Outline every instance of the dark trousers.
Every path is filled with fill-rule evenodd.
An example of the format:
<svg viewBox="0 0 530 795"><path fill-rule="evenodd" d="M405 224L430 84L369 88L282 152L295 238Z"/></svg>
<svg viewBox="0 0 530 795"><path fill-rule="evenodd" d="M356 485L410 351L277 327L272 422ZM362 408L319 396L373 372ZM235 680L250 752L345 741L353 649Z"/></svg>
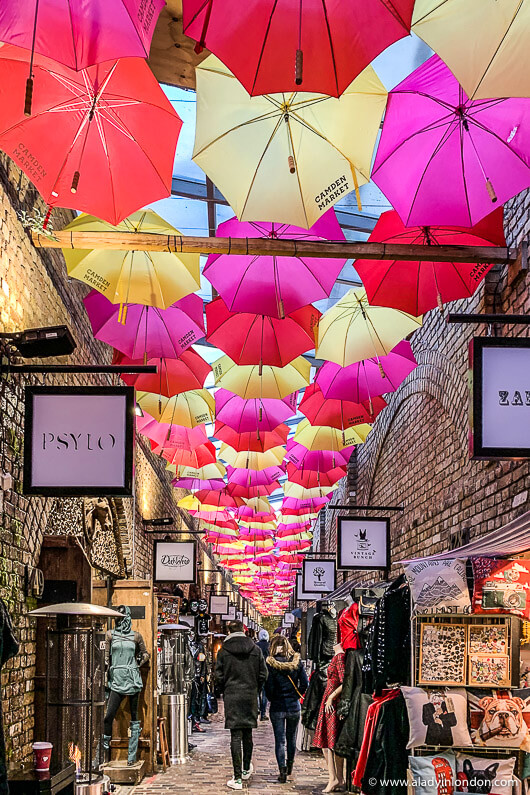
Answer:
<svg viewBox="0 0 530 795"><path fill-rule="evenodd" d="M127 697L126 695L111 690L107 703L107 708L104 720L104 734L107 736L112 736L112 725L117 712L123 699ZM129 696L129 704L131 716L131 721L138 721L138 713L139 693L136 693Z"/></svg>
<svg viewBox="0 0 530 795"><path fill-rule="evenodd" d="M292 712L276 712L270 711L269 715L273 728L275 739L275 751L277 762L279 767L286 767L286 760L290 762L294 760L296 749L296 737L298 725L300 718L300 711Z"/></svg>
<svg viewBox="0 0 530 795"><path fill-rule="evenodd" d="M252 757L253 747L252 729L248 728L242 729L231 729L231 753L235 779L240 779L243 771L249 771Z"/></svg>
<svg viewBox="0 0 530 795"><path fill-rule="evenodd" d="M266 710L268 702L267 698L265 694L265 688L263 687L260 692L258 698L258 703L260 715L263 718L266 714Z"/></svg>

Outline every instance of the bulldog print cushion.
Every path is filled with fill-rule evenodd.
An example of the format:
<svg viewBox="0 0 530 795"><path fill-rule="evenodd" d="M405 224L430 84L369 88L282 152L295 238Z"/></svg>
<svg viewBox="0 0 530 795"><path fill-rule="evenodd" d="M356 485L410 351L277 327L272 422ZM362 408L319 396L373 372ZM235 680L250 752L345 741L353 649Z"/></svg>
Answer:
<svg viewBox="0 0 530 795"><path fill-rule="evenodd" d="M471 736L473 744L478 747L483 746L519 749L530 752L530 689L518 690L481 690L477 689L468 691Z"/></svg>
<svg viewBox="0 0 530 795"><path fill-rule="evenodd" d="M482 758L477 756L472 756L459 752L456 756L456 792L471 795L511 795L514 778L514 769L516 761L516 757L493 759L489 757Z"/></svg>
<svg viewBox="0 0 530 795"><path fill-rule="evenodd" d="M516 560L504 560L481 557L472 559L474 581L473 604L473 613L511 613L527 619L530 618L530 561L522 559Z"/></svg>
<svg viewBox="0 0 530 795"><path fill-rule="evenodd" d="M406 748L413 748L424 745L448 747L452 746L463 747L472 745L467 723L467 695L465 689L455 688L426 688L401 686L406 705L410 729L409 741Z"/></svg>
<svg viewBox="0 0 530 795"><path fill-rule="evenodd" d="M409 757L409 767L412 774L412 782L414 795L453 795L456 776L456 757L451 751L431 756L423 756Z"/></svg>
<svg viewBox="0 0 530 795"><path fill-rule="evenodd" d="M413 615L425 613L431 614L442 613L462 613L467 614L471 612L471 604L466 574L466 559L449 559L447 560L419 560L410 562L404 567L408 583L410 587L413 607L412 611Z"/></svg>

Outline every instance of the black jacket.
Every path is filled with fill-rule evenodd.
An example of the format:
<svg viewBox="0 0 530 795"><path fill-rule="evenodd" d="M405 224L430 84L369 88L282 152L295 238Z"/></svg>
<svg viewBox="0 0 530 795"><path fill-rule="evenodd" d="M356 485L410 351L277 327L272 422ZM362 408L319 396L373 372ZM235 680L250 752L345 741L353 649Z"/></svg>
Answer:
<svg viewBox="0 0 530 795"><path fill-rule="evenodd" d="M407 795L407 780L408 752L406 747L409 737L409 725L405 703L404 696L400 694L395 698L382 704L378 717L375 731L366 762L365 772L362 781L362 792L368 795Z"/></svg>
<svg viewBox="0 0 530 795"><path fill-rule="evenodd" d="M261 651L266 660L269 655L270 651L269 647L269 643L267 640L263 639L262 640L258 640L256 644L257 646Z"/></svg>
<svg viewBox="0 0 530 795"><path fill-rule="evenodd" d="M362 742L364 726L364 719L361 724L362 676L362 667L363 653L362 649L347 649L345 657L345 673L341 695L337 705L337 716L344 719L340 727L338 736L333 750L339 756L357 760Z"/></svg>
<svg viewBox="0 0 530 795"><path fill-rule="evenodd" d="M243 633L233 633L225 639L222 647L217 656L215 675L216 689L224 696L225 718L225 728L231 729L250 728L257 728L258 706L258 694L267 679L267 670L263 656L260 650L253 641Z"/></svg>
<svg viewBox="0 0 530 795"><path fill-rule="evenodd" d="M266 661L268 670L268 677L265 686L265 692L270 704L270 712L283 712L290 713L300 711L300 696L304 695L308 686L308 679L299 654L295 653L291 661L282 656L268 657Z"/></svg>

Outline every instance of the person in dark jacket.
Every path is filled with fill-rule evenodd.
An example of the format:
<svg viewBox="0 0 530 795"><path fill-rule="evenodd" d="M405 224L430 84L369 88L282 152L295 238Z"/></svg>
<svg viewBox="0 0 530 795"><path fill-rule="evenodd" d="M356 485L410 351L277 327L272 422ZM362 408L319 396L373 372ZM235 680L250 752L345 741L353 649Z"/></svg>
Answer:
<svg viewBox="0 0 530 795"><path fill-rule="evenodd" d="M216 690L224 696L225 727L231 731L231 752L234 771L234 777L227 782L227 786L237 791L243 788L242 781L249 779L253 770L251 761L253 748L252 729L257 728L258 706L258 695L267 678L267 668L261 651L245 633L243 623L239 621L233 621L228 624L228 634L217 656L215 674Z"/></svg>
<svg viewBox="0 0 530 795"><path fill-rule="evenodd" d="M269 674L265 686L266 695L270 703L269 712L275 738L275 752L279 770L279 782L284 783L292 772L296 750L296 735L300 717L300 699L308 688L308 679L299 654L295 652L287 639L281 636L275 636L271 642L270 654L266 661Z"/></svg>
<svg viewBox="0 0 530 795"><path fill-rule="evenodd" d="M266 660L270 653L269 644L269 634L267 630L261 629L258 634L258 640L256 645L260 648L264 658ZM259 704L260 720L262 721L269 720L266 714L267 702L267 698L265 692L265 688L263 687L260 692L259 697Z"/></svg>

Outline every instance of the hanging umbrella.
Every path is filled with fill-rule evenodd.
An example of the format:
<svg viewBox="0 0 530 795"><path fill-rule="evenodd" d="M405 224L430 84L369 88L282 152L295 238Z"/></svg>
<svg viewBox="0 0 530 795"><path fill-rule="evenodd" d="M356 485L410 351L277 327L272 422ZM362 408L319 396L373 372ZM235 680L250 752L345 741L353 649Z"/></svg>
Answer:
<svg viewBox="0 0 530 795"><path fill-rule="evenodd" d="M493 264L486 264L445 262L356 260L355 267L364 285L370 304L396 308L416 316L436 307L442 308L443 304L457 299L471 297ZM443 245L506 246L503 228L503 209L499 208L471 228L444 226L405 227L398 214L394 210L382 213L369 237L369 242L376 242L421 245L430 247Z"/></svg>
<svg viewBox="0 0 530 795"><path fill-rule="evenodd" d="M0 147L25 173L49 205L86 211L115 225L147 203L170 196L175 148L182 123L144 60L136 57L110 61L76 72L52 60L36 55L32 69L40 90L34 96L32 116L25 117L21 98L25 90L30 52L5 44L0 50Z"/></svg>
<svg viewBox="0 0 530 795"><path fill-rule="evenodd" d="M353 450L354 446L346 447L342 449L328 450L314 450L313 452L293 438L287 441L285 457L288 462L294 463L297 468L325 471L332 469L338 466L346 466Z"/></svg>
<svg viewBox="0 0 530 795"><path fill-rule="evenodd" d="M238 469L227 465L226 470L228 483L245 486L252 486L267 485L271 483L284 475L282 466L275 466L258 471L247 469Z"/></svg>
<svg viewBox="0 0 530 795"><path fill-rule="evenodd" d="M365 423L372 423L387 404L383 397L375 397L370 401L363 403L357 403L350 401L329 399L324 396L318 384L314 383L307 387L299 407L300 412L305 415L312 425L327 425L341 430Z"/></svg>
<svg viewBox="0 0 530 795"><path fill-rule="evenodd" d="M217 491L209 491L208 490L196 492L195 499L203 505L214 506L220 508L235 509L243 504L242 500L229 494L227 490L219 492Z"/></svg>
<svg viewBox="0 0 530 795"><path fill-rule="evenodd" d="M259 364L283 367L301 354L313 349L315 344L315 335L314 330L322 314L311 305L303 307L281 319L248 313L234 313L229 311L220 297L206 305L207 340L228 355L237 365L252 365Z"/></svg>
<svg viewBox="0 0 530 795"><path fill-rule="evenodd" d="M135 303L167 308L183 297L200 289L200 254L182 254L169 251L130 251L107 249L88 250L69 248L63 248L68 275L86 283L103 294L113 303L125 304ZM65 231L78 232L114 232L123 235L137 233L159 234L165 236L180 235L179 231L150 209L134 212L115 226L94 216L81 214L65 227Z"/></svg>
<svg viewBox="0 0 530 795"><path fill-rule="evenodd" d="M186 34L197 41L197 53L205 46L230 68L251 96L279 92L308 91L340 96L348 86L376 56L392 43L409 34L414 0L352 0L346 3L333 0L279 0L257 0L247 3L236 0L183 0L183 29Z"/></svg>
<svg viewBox="0 0 530 795"><path fill-rule="evenodd" d="M273 447L286 444L289 431L289 427L284 424L278 425L274 430L267 432L262 432L238 433L228 426L216 420L214 432L215 437L239 452L248 450L254 452L264 452Z"/></svg>
<svg viewBox="0 0 530 795"><path fill-rule="evenodd" d="M337 484L327 487L322 487L306 488L297 484L287 481L284 483L284 492L286 497L293 497L304 500L317 498L329 495L337 488Z"/></svg>
<svg viewBox="0 0 530 795"><path fill-rule="evenodd" d="M280 318L310 303L328 297L339 274L347 260L324 258L211 254L208 258L203 273L220 295L231 312L251 312ZM344 235L332 207L308 230L279 223L240 222L234 217L220 224L217 229L217 236L245 238L254 237L284 240L344 240Z"/></svg>
<svg viewBox="0 0 530 795"><path fill-rule="evenodd" d="M276 528L276 522L272 519L266 522L254 520L254 522L247 522L244 520L240 520L239 524L241 536L246 538L253 537L257 538L262 537L272 537Z"/></svg>
<svg viewBox="0 0 530 795"><path fill-rule="evenodd" d="M270 449L262 453L246 451L240 452L235 451L234 449L223 443L219 452L219 458L235 468L240 468L258 470L281 464L285 451L285 447L279 446Z"/></svg>
<svg viewBox="0 0 530 795"><path fill-rule="evenodd" d="M369 181L372 156L386 102L387 93L372 67L368 66L353 82L339 99L316 93L274 94L251 98L243 87L217 58L210 56L196 68L197 90L197 125L193 158L224 195L240 220L271 221L291 224L308 229L327 210L344 195Z"/></svg>
<svg viewBox="0 0 530 795"><path fill-rule="evenodd" d="M186 466L181 466L177 468L176 474L178 477L192 479L222 479L226 474L226 469L221 463L216 461L216 462L197 468Z"/></svg>
<svg viewBox="0 0 530 795"><path fill-rule="evenodd" d="M348 399L357 402L363 402L372 400L377 396L395 391L407 376L417 365L416 361L409 342L401 341L386 356L369 358L345 367L341 367L333 362L326 362L318 369L315 381L320 387L325 397L338 400Z"/></svg>
<svg viewBox="0 0 530 795"><path fill-rule="evenodd" d="M264 498L253 498L245 500L245 505L239 509L239 516L248 515L245 513L249 508L255 516L267 514L272 512L271 506L267 498L263 497Z"/></svg>
<svg viewBox="0 0 530 795"><path fill-rule="evenodd" d="M192 428L168 423L158 423L146 410L142 417L136 416L136 425L137 431L158 445L174 449L191 450L199 445L207 442L208 438L206 434L204 424L199 424Z"/></svg>
<svg viewBox="0 0 530 795"><path fill-rule="evenodd" d="M300 356L282 368L270 366L249 365L237 366L227 355L213 362L214 379L217 385L234 393L245 399L282 399L309 384L311 366L308 360Z"/></svg>
<svg viewBox="0 0 530 795"><path fill-rule="evenodd" d="M321 486L329 486L333 485L345 476L347 471L345 467L336 467L327 471L301 469L297 469L291 462L287 466L287 477L289 481L305 487L310 488Z"/></svg>
<svg viewBox="0 0 530 795"><path fill-rule="evenodd" d="M293 442L302 445L311 451L339 451L347 447L364 442L371 429L371 425L365 424L360 424L342 431L332 427L311 425L307 419L300 421L297 427L293 438Z"/></svg>
<svg viewBox="0 0 530 795"><path fill-rule="evenodd" d="M169 462L165 469L175 474L178 467L185 466L200 468L216 462L216 450L214 445L210 441L198 446L191 450L183 450L172 447L166 447L162 446L153 450L157 454L161 455L165 460Z"/></svg>
<svg viewBox="0 0 530 795"><path fill-rule="evenodd" d="M178 477L172 480L172 485L176 488L178 488L196 492L203 490L218 491L223 490L226 486L226 482L221 479L208 479L208 480L189 478L178 478Z"/></svg>
<svg viewBox="0 0 530 795"><path fill-rule="evenodd" d="M232 483L227 485L227 492L235 496L248 499L256 497L260 497L269 496L278 489L280 489L280 483L274 480L271 484L259 486L242 486Z"/></svg>
<svg viewBox="0 0 530 795"><path fill-rule="evenodd" d="M530 185L530 126L526 121L530 114L530 99L486 99L470 101L447 66L435 54L396 87L391 93L373 170L373 179L397 211L406 226L427 225L448 225L471 226L491 212L497 203L502 204Z"/></svg>
<svg viewBox="0 0 530 795"><path fill-rule="evenodd" d="M161 309L140 304L130 304L125 313L120 305L110 303L107 298L96 290L92 290L83 300L92 328L93 333L96 338L112 346L131 359L143 359L145 363L149 358L177 358L192 344L204 336L204 328L202 324L202 299L196 295L188 295L167 309Z"/></svg>
<svg viewBox="0 0 530 795"><path fill-rule="evenodd" d="M214 400L208 389L191 390L169 398L164 397L160 395L147 392L138 392L136 398L142 410L147 412L159 422L192 427L205 423L213 422L215 414L214 409Z"/></svg>
<svg viewBox="0 0 530 795"><path fill-rule="evenodd" d="M495 97L530 97L530 77L527 69L520 67L527 59L527 46L530 34L530 5L527 0L509 0L502 2L484 2L468 0L452 0L448 3L441 0L416 0L413 17L413 31L429 45L447 64L466 92L472 99Z"/></svg>
<svg viewBox="0 0 530 795"><path fill-rule="evenodd" d="M298 392L294 392L282 399L250 399L246 400L225 389L218 389L215 393L216 419L240 433L244 433L260 430L265 432L274 430L278 425L296 414Z"/></svg>
<svg viewBox="0 0 530 795"><path fill-rule="evenodd" d="M319 510L322 506L327 504L331 498L331 496L324 496L326 497L304 499L285 497L282 503L282 510L299 509Z"/></svg>
<svg viewBox="0 0 530 795"><path fill-rule="evenodd" d="M298 537L305 532L307 532L311 524L310 522L300 522L294 525L291 524L287 526L282 524L283 523L278 523L276 533L277 539L288 538L294 538Z"/></svg>
<svg viewBox="0 0 530 795"><path fill-rule="evenodd" d="M147 365L157 366L157 373L123 374L119 377L127 384L134 387L139 391L156 393L167 397L171 397L182 392L203 388L207 377L212 371L211 366L192 349L187 349L181 353L178 358L156 358L147 360ZM132 359L116 351L112 363L124 365L143 365L143 359Z"/></svg>
<svg viewBox="0 0 530 795"><path fill-rule="evenodd" d="M344 367L372 356L380 356L388 354L399 341L421 326L421 320L400 310L369 305L364 289L350 289L343 297L322 316L318 329L317 357L334 362Z"/></svg>

